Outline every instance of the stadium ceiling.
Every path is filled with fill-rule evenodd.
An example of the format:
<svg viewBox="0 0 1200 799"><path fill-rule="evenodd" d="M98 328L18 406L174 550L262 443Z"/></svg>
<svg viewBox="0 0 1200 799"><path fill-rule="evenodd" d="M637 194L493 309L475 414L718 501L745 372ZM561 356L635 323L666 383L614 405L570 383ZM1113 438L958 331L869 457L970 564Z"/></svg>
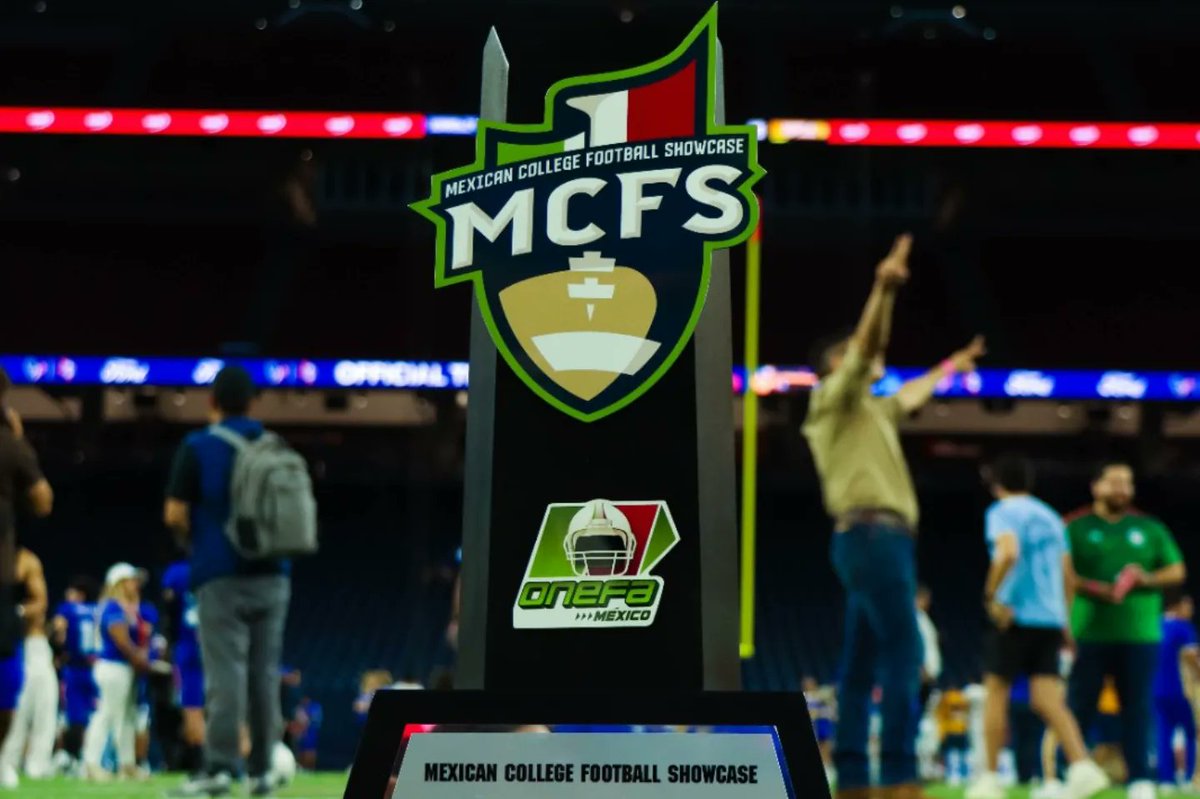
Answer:
<svg viewBox="0 0 1200 799"><path fill-rule="evenodd" d="M419 0L210 0L164 3L141 0L32 0L22 3L7 3L0 10L0 41L30 42L29 35L41 41L75 42L102 41L124 30L193 25L198 22L236 25L259 19L283 23L319 19L331 24L340 19L366 29L392 20L401 32L422 21L480 19L502 24L507 20L569 11L572 16L611 15L631 21L693 18L704 5L693 0L543 0L507 0L500 9L494 0L456 0L452 4ZM1004 26L1011 34L1112 32L1124 35L1158 35L1173 39L1186 38L1194 28L1180 27L1184 20L1200 20L1200 9L1192 2L1131 2L1127 0L987 0L959 2L966 19L994 26ZM737 27L767 20L804 23L795 33L807 37L846 29L869 30L874 22L879 33L901 29L907 21L928 22L950 17L953 0L894 0L721 0L722 22Z"/></svg>

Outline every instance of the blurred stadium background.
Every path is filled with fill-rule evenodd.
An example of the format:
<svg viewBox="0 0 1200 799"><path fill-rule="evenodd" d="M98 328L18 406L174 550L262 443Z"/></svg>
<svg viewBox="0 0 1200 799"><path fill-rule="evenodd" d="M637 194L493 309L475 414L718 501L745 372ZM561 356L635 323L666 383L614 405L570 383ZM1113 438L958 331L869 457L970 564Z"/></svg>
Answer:
<svg viewBox="0 0 1200 799"><path fill-rule="evenodd" d="M432 236L405 205L420 196L432 170L468 160L470 136L389 139L59 134L27 116L41 109L205 109L470 115L477 111L479 52L489 25L496 24L513 65L510 119L534 120L545 88L558 78L651 59L690 28L706 4L680 1L475 2L255 0L173 3L42 0L0 6L0 105L18 109L0 137L0 350L21 386L13 397L59 496L54 517L22 525L21 538L44 558L53 600L71 576L124 559L160 572L171 552L159 513L170 454L184 432L203 416L199 389L145 384L84 385L59 373L61 358L266 358L293 371L268 394L262 415L309 458L318 481L324 553L297 566L285 657L325 709L318 767L344 770L357 742L351 707L362 671L382 667L427 683L451 663L444 639L459 543L465 392L454 388L374 388L367 377L335 390L304 388L300 360L457 361L467 357L468 290L431 291ZM764 225L761 362L801 366L815 337L853 321L877 259L897 230L915 232L914 281L899 304L891 361L926 366L978 330L989 336L989 367L1040 371L991 398L944 398L907 424L905 441L924 508L919 554L953 684L977 679L983 616L976 600L985 571L978 458L998 448L1024 447L1040 461L1043 496L1063 512L1087 503L1087 471L1097 457L1127 457L1138 467L1140 502L1171 524L1190 563L1200 558L1195 502L1200 431L1194 262L1200 154L1193 149L858 146L791 140L762 144ZM1200 7L1184 2L890 2L725 0L721 8L729 119L1047 120L1200 123L1191 83ZM745 688L797 690L804 674L832 680L840 638L840 592L827 560L829 533L809 455L797 431L808 398L802 386L760 398L757 655L744 663ZM1093 379L1081 397L1036 397L1060 369L1120 372L1107 398ZM734 353L742 352L744 253L734 251ZM772 138L814 138L803 126L774 126ZM1153 401L1141 394L1152 377L1168 388Z"/></svg>

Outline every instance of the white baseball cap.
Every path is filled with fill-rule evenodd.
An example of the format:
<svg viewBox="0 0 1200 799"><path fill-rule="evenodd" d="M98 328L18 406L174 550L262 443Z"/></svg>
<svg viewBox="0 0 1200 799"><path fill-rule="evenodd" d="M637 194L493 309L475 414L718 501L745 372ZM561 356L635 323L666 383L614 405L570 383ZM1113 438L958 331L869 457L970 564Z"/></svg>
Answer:
<svg viewBox="0 0 1200 799"><path fill-rule="evenodd" d="M130 579L141 580L143 577L143 572L130 564L125 562L120 562L111 566L106 573L105 583L106 587L112 587L125 580Z"/></svg>

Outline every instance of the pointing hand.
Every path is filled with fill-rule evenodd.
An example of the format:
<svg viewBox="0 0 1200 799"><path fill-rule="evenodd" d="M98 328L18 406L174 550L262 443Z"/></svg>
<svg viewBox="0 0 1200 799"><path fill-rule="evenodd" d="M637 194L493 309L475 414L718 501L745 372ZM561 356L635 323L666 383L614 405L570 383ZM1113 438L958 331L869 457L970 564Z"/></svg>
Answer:
<svg viewBox="0 0 1200 799"><path fill-rule="evenodd" d="M875 279L886 288L895 289L905 284L909 278L908 258L911 250L912 240L911 234L905 233L896 238L889 253L878 265Z"/></svg>
<svg viewBox="0 0 1200 799"><path fill-rule="evenodd" d="M975 371L977 360L986 354L986 343L983 336L976 336L967 346L951 355L950 360L956 372L963 374Z"/></svg>

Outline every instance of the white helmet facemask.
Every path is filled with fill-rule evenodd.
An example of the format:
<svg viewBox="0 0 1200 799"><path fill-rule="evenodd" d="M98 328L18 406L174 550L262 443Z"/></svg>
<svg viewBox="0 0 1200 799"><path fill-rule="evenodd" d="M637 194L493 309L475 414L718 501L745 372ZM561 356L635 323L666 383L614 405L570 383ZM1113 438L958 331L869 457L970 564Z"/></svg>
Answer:
<svg viewBox="0 0 1200 799"><path fill-rule="evenodd" d="M626 574L630 568L637 544L626 516L608 500L591 500L572 519L564 544L567 558L576 576L617 576Z"/></svg>

